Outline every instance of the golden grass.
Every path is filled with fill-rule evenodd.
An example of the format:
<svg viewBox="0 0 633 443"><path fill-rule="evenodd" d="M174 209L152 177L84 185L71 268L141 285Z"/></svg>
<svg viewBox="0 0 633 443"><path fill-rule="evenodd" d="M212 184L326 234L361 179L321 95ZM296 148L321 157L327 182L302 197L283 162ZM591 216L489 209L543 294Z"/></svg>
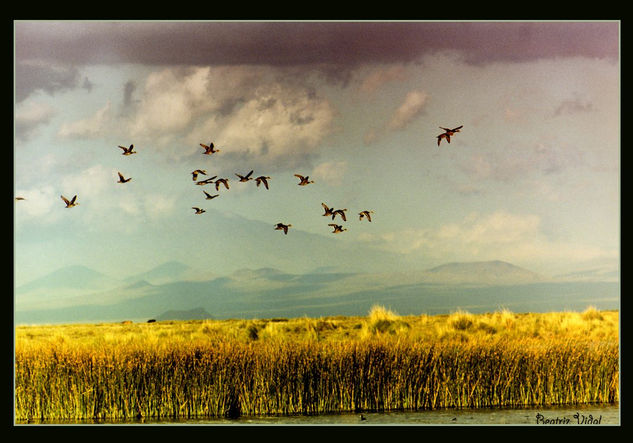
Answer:
<svg viewBox="0 0 633 443"><path fill-rule="evenodd" d="M137 417L189 417L338 412L343 411L566 404L619 401L619 312L599 311L517 314L507 311L475 315L461 310L448 315L401 316L378 305L365 317L341 317L274 319L171 321L150 323L42 326L17 326L15 340L15 415L17 420L85 419L94 418L127 419Z"/></svg>

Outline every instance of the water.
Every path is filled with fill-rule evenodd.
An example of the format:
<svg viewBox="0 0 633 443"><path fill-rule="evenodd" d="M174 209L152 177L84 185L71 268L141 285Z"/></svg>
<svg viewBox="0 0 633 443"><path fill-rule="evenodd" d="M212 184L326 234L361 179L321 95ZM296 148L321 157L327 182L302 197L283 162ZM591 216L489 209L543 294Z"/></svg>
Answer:
<svg viewBox="0 0 633 443"><path fill-rule="evenodd" d="M242 417L235 419L186 419L176 420L170 419L158 420L90 422L82 424L149 425L212 425L245 426L255 425L314 426L324 425L333 426L368 426L377 425L381 426L442 425L458 426L501 425L564 426L606 426L620 425L620 409L618 403L608 405L587 405L517 408L444 409L428 411L371 412L334 414L261 417ZM53 424L76 424L78 423L57 422Z"/></svg>

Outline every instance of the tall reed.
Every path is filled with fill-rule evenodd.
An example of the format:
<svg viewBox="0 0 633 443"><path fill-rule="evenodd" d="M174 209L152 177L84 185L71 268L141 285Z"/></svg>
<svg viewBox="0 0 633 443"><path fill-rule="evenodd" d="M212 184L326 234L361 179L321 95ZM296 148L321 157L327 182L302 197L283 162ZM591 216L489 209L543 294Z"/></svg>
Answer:
<svg viewBox="0 0 633 443"><path fill-rule="evenodd" d="M207 417L276 414L309 414L349 411L418 409L569 404L619 401L619 352L617 342L583 342L568 340L539 340L535 339L484 341L420 341L387 334L362 340L325 342L317 340L294 341L230 340L145 344L128 343L124 347L105 343L100 346L60 343L17 347L15 357L15 415L17 420L131 419L141 417Z"/></svg>

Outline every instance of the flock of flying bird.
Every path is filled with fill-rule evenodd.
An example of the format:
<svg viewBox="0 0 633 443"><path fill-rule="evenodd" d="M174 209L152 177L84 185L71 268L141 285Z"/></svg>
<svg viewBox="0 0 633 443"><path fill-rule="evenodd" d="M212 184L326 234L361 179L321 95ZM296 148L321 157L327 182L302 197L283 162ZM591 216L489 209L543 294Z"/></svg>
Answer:
<svg viewBox="0 0 633 443"><path fill-rule="evenodd" d="M198 185L203 186L209 184L213 184L217 193L223 185L226 190L230 189L229 178L218 178L217 175L201 180L197 180L200 175L207 175L207 171L203 169L197 169L191 172L193 181ZM246 182L254 180L258 188L262 184L268 191L270 176L263 175L253 178L254 169L243 175L235 172L240 182ZM329 208L325 203L321 203L324 209L324 216L331 216L333 221L338 214L344 221L348 221L345 212L348 208L340 209ZM293 174L299 179L298 186L306 186L315 182L309 179L310 177L299 174ZM219 151L212 142L208 145L200 144L205 150L203 154L210 155ZM282 230L286 236L292 224L279 222L274 227L275 230ZM340 233L348 230L341 225L335 223L331 223L327 225L333 228L332 233ZM369 222L371 222L371 215L374 211L364 210L359 213L359 219L362 220L366 217ZM219 196L219 193L211 194L203 190L206 199L210 200ZM196 206L191 207L197 215L204 214L206 210Z"/></svg>
<svg viewBox="0 0 633 443"><path fill-rule="evenodd" d="M215 176L202 180L198 180L199 175L208 175L205 169L197 169L191 172L192 178L196 185L203 186L209 184L214 184L216 192L219 192L222 185L228 190L229 188L229 179ZM254 171L252 170L244 175L235 173L240 182L247 182L251 180L255 181L257 187L262 185L268 190L271 177L262 175L255 178L251 177ZM321 203L324 210L323 216L330 217L334 221L337 214L343 221L347 221L346 212L348 208L338 209L328 207L325 203ZM436 137L438 146L444 138L449 144L452 135L460 131L463 125L452 129L441 127L445 132ZM211 155L221 151L215 147L212 141L207 145L200 143L200 145L204 150L203 155ZM66 205L66 208L70 208L80 205L75 194L70 200L61 194L61 198ZM294 174L299 180L298 186L306 186L315 182L310 180L309 176L304 176L300 174ZM361 221L365 218L371 223L371 215L375 212L370 210L364 210L357 213ZM124 151L121 155L128 156L138 153L134 150L134 146L132 143L129 147L117 146ZM287 236L288 230L293 225L279 222L274 227L275 230L282 230ZM334 230L330 231L335 234L347 231L343 226L335 223L327 224ZM132 178L130 177L126 178L118 171L119 179L117 183L123 184L129 182ZM210 200L219 196L219 193L210 194L204 190L205 199ZM191 207L197 215L204 214L206 210L196 206ZM25 200L25 198L17 196L15 200Z"/></svg>

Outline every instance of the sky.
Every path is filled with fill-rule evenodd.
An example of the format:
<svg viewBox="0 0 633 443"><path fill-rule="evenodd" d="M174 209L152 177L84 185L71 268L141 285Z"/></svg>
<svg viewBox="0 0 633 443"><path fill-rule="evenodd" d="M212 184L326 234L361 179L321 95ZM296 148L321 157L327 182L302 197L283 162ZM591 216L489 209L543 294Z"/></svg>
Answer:
<svg viewBox="0 0 633 443"><path fill-rule="evenodd" d="M84 265L109 275L125 277L174 260L221 275L243 268L270 267L297 273L333 266L338 270L424 269L450 262L502 260L548 276L605 266L620 269L620 99L619 22L358 21L350 22L222 21L218 22L102 21L14 21L14 195L26 198L14 202L14 277L16 287L65 266ZM195 185L190 172L198 168L229 180L230 190ZM334 220L348 230L334 235L320 203L346 210L347 221ZM271 177L269 190L236 178L250 172ZM441 128L463 126L460 132L436 145ZM60 196L76 196L80 206L67 209ZM300 188L295 174L308 175L315 183ZM221 151L207 157L201 145L211 142ZM132 144L137 154L124 157L118 146ZM358 220L359 210L373 210L372 222ZM287 235L272 228L279 222L293 224ZM330 249L332 258L311 252L317 247ZM348 251L344 259L336 259L338 247ZM133 180L120 185L117 172ZM203 190L220 197L206 201ZM208 211L196 216L193 205Z"/></svg>

